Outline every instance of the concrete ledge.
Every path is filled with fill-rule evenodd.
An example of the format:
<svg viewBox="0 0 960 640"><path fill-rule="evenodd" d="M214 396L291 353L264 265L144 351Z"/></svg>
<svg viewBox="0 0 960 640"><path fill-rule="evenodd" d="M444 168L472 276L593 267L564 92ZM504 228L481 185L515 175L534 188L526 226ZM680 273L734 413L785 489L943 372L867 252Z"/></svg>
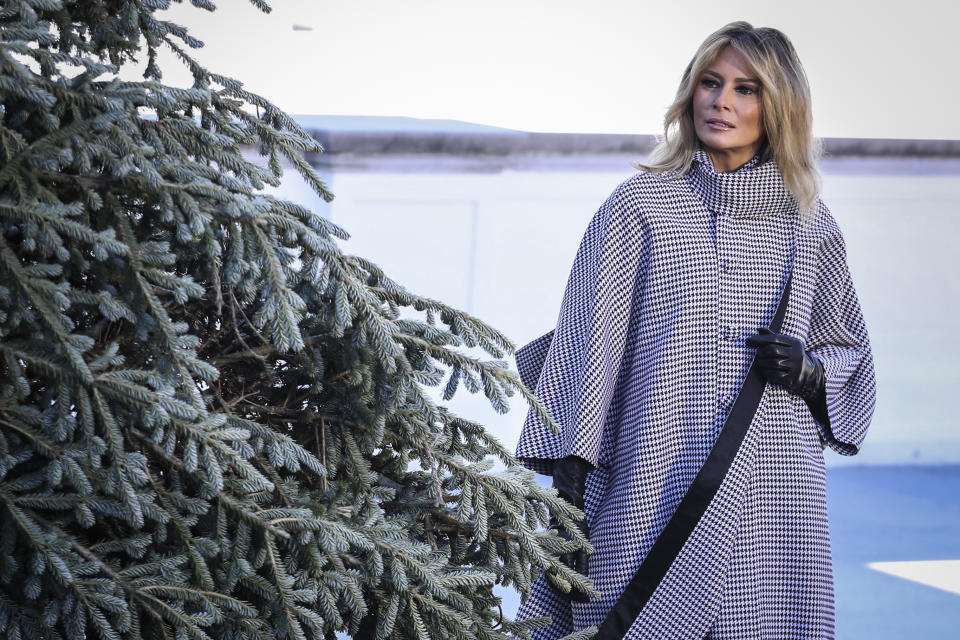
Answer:
<svg viewBox="0 0 960 640"><path fill-rule="evenodd" d="M610 154L647 154L656 144L655 136L649 135L579 134L516 132L465 133L461 132L346 132L311 130L313 137L321 143L328 154L377 155L407 155L424 154L470 156L504 156L522 154L583 154L587 155Z"/></svg>
<svg viewBox="0 0 960 640"><path fill-rule="evenodd" d="M560 156L646 155L655 147L656 137L651 135L585 134L513 132L484 132L336 131L324 129L309 129L314 138L323 145L326 152L308 159L317 166L341 164L338 159L350 164L349 157L358 158L372 156L412 156L501 157L521 155ZM960 140L861 139L857 138L827 138L823 140L825 155L832 157L960 158Z"/></svg>
<svg viewBox="0 0 960 640"><path fill-rule="evenodd" d="M831 156L884 157L942 158L960 158L960 140L891 139L837 138L824 138L824 154Z"/></svg>

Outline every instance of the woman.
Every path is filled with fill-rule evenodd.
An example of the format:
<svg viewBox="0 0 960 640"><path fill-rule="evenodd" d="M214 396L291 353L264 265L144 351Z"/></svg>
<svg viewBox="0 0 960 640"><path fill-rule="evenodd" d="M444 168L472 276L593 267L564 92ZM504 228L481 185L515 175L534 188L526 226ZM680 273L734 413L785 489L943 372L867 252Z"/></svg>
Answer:
<svg viewBox="0 0 960 640"><path fill-rule="evenodd" d="M552 475L559 494L582 509L593 555L569 554L561 560L589 575L601 597L592 600L576 592L564 595L542 575L519 611L518 619L548 615L554 622L533 637L551 639L597 624L600 638L667 639L832 638L834 633L833 581L825 492L824 447L849 455L858 452L874 410L875 383L870 343L846 262L844 237L819 197L809 91L804 73L790 41L779 31L735 22L709 36L687 67L675 101L666 116L665 138L639 172L619 185L591 220L576 256L555 330L517 351L518 370L563 429L556 435L532 411L527 414L516 455L529 468Z"/></svg>

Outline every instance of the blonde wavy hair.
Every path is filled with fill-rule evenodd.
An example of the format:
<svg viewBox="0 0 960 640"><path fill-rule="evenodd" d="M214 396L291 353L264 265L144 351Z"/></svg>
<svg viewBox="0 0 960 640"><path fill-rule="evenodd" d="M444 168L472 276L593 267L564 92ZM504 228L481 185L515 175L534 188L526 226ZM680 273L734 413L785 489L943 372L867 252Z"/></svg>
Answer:
<svg viewBox="0 0 960 640"><path fill-rule="evenodd" d="M816 204L820 191L820 177L816 164L822 152L820 143L812 136L812 112L809 86L806 75L790 40L779 30L772 28L755 28L744 20L729 24L710 35L701 45L684 72L674 101L665 115L663 139L651 153L646 163L632 163L635 168L658 173L677 172L676 178L685 175L690 169L698 142L692 116L692 102L695 90L703 74L726 46L731 46L742 54L761 83L760 93L764 140L760 152L760 161L764 162L772 158L778 166L786 187L796 198L801 212L811 211Z"/></svg>

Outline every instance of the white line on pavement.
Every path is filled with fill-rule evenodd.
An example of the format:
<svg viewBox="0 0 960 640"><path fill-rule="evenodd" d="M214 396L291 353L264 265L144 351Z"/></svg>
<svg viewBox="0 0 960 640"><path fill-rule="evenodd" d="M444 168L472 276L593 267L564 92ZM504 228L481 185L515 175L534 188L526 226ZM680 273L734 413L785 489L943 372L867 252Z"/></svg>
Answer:
<svg viewBox="0 0 960 640"><path fill-rule="evenodd" d="M877 562L867 563L868 568L939 589L955 594L960 595L960 560L939 560L937 561L913 561Z"/></svg>

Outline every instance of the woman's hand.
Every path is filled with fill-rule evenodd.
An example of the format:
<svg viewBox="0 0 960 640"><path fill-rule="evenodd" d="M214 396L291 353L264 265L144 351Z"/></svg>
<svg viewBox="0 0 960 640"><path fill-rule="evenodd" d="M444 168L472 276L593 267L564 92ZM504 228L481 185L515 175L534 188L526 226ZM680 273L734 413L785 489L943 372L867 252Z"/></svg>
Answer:
<svg viewBox="0 0 960 640"><path fill-rule="evenodd" d="M553 471L553 485L557 490L559 496L581 510L584 508L584 493L587 474L592 470L592 464L576 456L571 455L555 463ZM562 563L580 573L586 576L588 571L588 557L585 551L581 550L562 554L558 557ZM570 600L576 602L589 602L589 596L577 589L572 589L568 596ZM557 529L560 536L566 540L572 539L571 534L563 528L555 517L551 517L550 526ZM588 524L582 518L575 522L584 537L589 538Z"/></svg>
<svg viewBox="0 0 960 640"><path fill-rule="evenodd" d="M823 392L825 384L825 377L822 363L806 351L803 342L795 337L771 332L768 328L758 327L759 333L746 339L746 345L757 347L756 361L763 376L771 383L784 387L790 392L807 400L814 398Z"/></svg>
<svg viewBox="0 0 960 640"><path fill-rule="evenodd" d="M568 553L561 554L559 557L560 562L574 570L586 576L588 573L588 557L585 551L581 549L580 550ZM558 530L558 535L565 540L571 540L572 536L566 529L561 526L558 520L551 518L550 527ZM573 587L568 596L571 601L578 602L586 602L590 599L588 595ZM589 530L585 520L579 520L575 522L583 536L589 539Z"/></svg>

